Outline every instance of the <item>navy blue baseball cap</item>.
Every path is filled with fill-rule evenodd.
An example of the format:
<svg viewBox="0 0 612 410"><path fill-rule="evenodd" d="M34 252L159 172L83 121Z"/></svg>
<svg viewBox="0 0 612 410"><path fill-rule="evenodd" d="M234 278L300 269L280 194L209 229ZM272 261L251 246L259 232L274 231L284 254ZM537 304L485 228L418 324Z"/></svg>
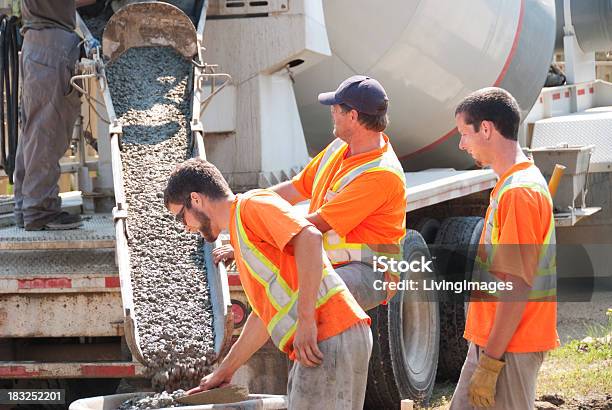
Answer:
<svg viewBox="0 0 612 410"><path fill-rule="evenodd" d="M329 105L344 104L362 113L372 115L382 115L386 113L388 105L388 97L382 85L376 80L370 77L359 75L355 75L342 82L336 91L322 93L318 95L318 101L325 105Z"/></svg>

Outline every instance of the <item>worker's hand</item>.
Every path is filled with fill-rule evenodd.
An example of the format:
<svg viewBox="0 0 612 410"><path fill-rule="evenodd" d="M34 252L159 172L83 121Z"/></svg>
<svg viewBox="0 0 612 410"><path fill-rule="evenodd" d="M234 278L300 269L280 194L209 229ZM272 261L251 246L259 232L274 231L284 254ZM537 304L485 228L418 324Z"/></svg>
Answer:
<svg viewBox="0 0 612 410"><path fill-rule="evenodd" d="M226 244L212 250L212 254L214 263L217 264L220 262L225 262L230 261L234 259L234 250L231 244Z"/></svg>
<svg viewBox="0 0 612 410"><path fill-rule="evenodd" d="M293 346L297 360L303 365L307 367L315 367L321 364L323 359L323 353L319 350L317 342L317 335L318 331L315 318L311 319L299 319L294 339Z"/></svg>
<svg viewBox="0 0 612 410"><path fill-rule="evenodd" d="M393 275L388 271L387 270L384 274L384 281L388 283L398 283L401 279L402 278L398 275ZM385 304L389 303L390 301L394 296L397 292L397 288L395 287L391 290L389 286L387 286L386 291L386 297L384 303Z"/></svg>
<svg viewBox="0 0 612 410"><path fill-rule="evenodd" d="M479 359L478 365L469 383L468 392L469 400L471 405L477 407L491 407L495 405L496 384L500 373L505 364L503 361L497 360L490 357L483 353Z"/></svg>
<svg viewBox="0 0 612 410"><path fill-rule="evenodd" d="M228 385L231 381L233 375L231 373L223 371L224 370L220 367L212 373L208 375L203 377L200 382L199 386L191 389L186 392L188 396L189 395Z"/></svg>

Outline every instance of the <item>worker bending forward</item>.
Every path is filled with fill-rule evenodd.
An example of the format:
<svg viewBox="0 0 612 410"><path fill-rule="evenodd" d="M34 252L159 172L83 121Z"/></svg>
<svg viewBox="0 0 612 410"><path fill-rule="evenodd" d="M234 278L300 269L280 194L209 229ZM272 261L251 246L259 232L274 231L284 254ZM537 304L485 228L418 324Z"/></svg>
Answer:
<svg viewBox="0 0 612 410"><path fill-rule="evenodd" d="M355 301L323 252L321 234L313 225L294 211L292 206L275 193L268 190L255 190L235 196L217 168L202 159L190 159L177 167L171 175L164 195L165 205L190 232L198 232L209 242L215 241L222 230L228 230L242 284L252 309L240 336L218 368L202 379L198 390L206 390L229 383L233 375L270 337L276 346L295 361L289 375L288 394L289 409L312 409L314 402L326 409L363 409L369 361L373 342L368 317Z"/></svg>
<svg viewBox="0 0 612 410"><path fill-rule="evenodd" d="M470 343L468 353L451 404L451 410L479 408L514 410L534 408L537 375L546 352L558 346L556 326L556 287L555 234L552 201L546 182L539 170L524 154L517 140L520 114L518 103L507 91L497 88L486 88L471 94L456 108L456 124L461 135L460 148L468 152L478 164L491 167L500 178L491 194L476 264L475 280L509 284L512 289L490 294L472 294L464 336Z"/></svg>

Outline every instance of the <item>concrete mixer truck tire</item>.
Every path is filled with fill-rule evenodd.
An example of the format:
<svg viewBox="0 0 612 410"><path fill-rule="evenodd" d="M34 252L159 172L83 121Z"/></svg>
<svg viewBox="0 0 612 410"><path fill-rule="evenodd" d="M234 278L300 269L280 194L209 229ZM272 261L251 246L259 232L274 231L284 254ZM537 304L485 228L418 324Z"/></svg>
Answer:
<svg viewBox="0 0 612 410"><path fill-rule="evenodd" d="M439 311L435 293L406 290L397 293L387 306L382 305L368 312L372 319L373 348L370 362L365 407L369 409L396 408L401 399L408 398L422 402L427 401L430 396L435 383L439 341ZM420 259L422 257L429 259L430 255L426 243L417 231L407 230L404 246L404 260L408 261Z"/></svg>
<svg viewBox="0 0 612 410"><path fill-rule="evenodd" d="M427 244L433 244L435 240L438 231L440 227L440 223L437 219L425 217L418 220L412 225L407 225L407 229L412 229L418 231L421 235Z"/></svg>
<svg viewBox="0 0 612 410"><path fill-rule="evenodd" d="M437 234L433 250L436 271L439 277L449 281L471 280L478 244L484 224L483 217L451 217L443 221ZM447 379L454 381L458 380L467 352L468 345L463 336L466 321L467 305L464 294L454 294L447 292L440 296L440 353L438 365L438 379L443 380Z"/></svg>

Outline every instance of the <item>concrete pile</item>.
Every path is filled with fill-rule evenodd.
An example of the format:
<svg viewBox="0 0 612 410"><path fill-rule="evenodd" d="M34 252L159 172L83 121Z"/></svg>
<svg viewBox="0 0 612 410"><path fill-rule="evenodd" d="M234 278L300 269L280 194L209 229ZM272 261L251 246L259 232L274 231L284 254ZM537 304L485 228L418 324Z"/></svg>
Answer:
<svg viewBox="0 0 612 410"><path fill-rule="evenodd" d="M184 406L175 400L184 396L185 392L182 390L178 390L172 393L164 392L145 397L137 396L126 401L119 406L117 410L144 410L165 408L172 407L180 407Z"/></svg>
<svg viewBox="0 0 612 410"><path fill-rule="evenodd" d="M190 157L188 125L190 102L190 64L173 50L166 48L141 48L129 50L106 69L111 93L118 120L123 125L122 152L124 187L129 208L128 226L131 237L130 254L133 292L142 350L155 389L170 391L198 386L200 378L210 372L210 365L213 354L212 312L205 272L201 237L184 232L183 226L163 206L163 191L168 177L175 165Z"/></svg>

